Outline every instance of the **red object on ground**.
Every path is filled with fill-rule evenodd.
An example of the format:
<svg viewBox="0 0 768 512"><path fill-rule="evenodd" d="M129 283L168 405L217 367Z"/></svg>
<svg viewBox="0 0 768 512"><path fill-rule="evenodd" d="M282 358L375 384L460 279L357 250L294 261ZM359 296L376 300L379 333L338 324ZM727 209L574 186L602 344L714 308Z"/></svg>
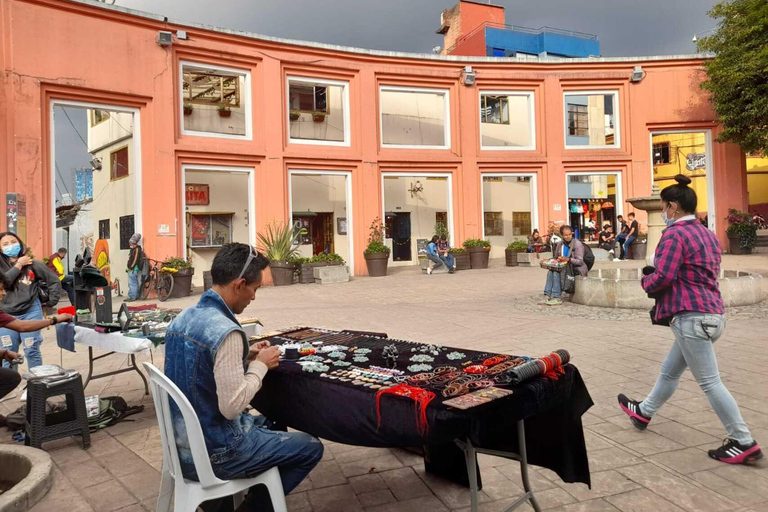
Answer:
<svg viewBox="0 0 768 512"><path fill-rule="evenodd" d="M75 306L70 306L66 307L60 308L57 310L57 314L69 314L75 316L76 312Z"/></svg>
<svg viewBox="0 0 768 512"><path fill-rule="evenodd" d="M128 309L129 312L137 312L158 309L156 304L147 304L145 305L129 306Z"/></svg>

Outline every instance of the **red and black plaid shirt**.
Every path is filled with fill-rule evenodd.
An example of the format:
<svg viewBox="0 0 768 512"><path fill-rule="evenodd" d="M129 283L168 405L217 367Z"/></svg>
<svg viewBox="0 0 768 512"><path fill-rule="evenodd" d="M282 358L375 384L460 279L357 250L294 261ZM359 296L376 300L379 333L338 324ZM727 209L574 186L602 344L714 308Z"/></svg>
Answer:
<svg viewBox="0 0 768 512"><path fill-rule="evenodd" d="M654 257L655 273L643 277L642 282L643 289L649 293L663 293L656 306L656 319L669 318L680 312L697 312L719 314L724 314L723 300L719 290L718 279L720 273L721 255L720 243L714 234L699 221L695 220L678 221L664 230Z"/></svg>

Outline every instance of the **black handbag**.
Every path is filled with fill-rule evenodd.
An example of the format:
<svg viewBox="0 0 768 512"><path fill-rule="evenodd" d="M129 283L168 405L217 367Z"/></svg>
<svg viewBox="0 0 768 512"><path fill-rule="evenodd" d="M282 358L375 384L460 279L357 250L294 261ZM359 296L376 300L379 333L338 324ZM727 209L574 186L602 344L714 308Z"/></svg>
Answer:
<svg viewBox="0 0 768 512"><path fill-rule="evenodd" d="M564 267L560 273L561 285L561 292L571 294L575 291L575 273L572 265L569 263Z"/></svg>

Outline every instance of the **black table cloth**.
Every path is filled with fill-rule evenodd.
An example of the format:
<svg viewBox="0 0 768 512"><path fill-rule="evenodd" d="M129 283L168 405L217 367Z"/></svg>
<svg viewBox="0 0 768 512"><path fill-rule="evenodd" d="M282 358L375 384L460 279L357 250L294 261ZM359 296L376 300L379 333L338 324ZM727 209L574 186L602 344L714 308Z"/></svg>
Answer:
<svg viewBox="0 0 768 512"><path fill-rule="evenodd" d="M377 426L376 390L322 377L318 374L302 371L301 366L294 361L281 361L280 366L268 374L251 404L261 413L271 419L321 438L344 444L375 447L403 447L445 445L457 440L470 440L475 447L518 453L516 421L524 419L529 463L552 469L566 482L591 483L581 417L593 403L577 368L570 363L563 367L564 373L557 378L539 377L516 386L501 386L514 391L512 395L466 410L451 408L442 404L443 398L439 393L427 408L428 430L422 435L417 427L417 406L412 399L390 395L382 396L379 410L381 423ZM400 351L398 369L405 370L413 353L410 349L424 345L396 340L368 338L350 342L345 345L371 348L370 362L358 365L385 366L381 353L384 345L394 342ZM455 348L474 360L494 355ZM446 360L443 352L435 360L435 366L457 363Z"/></svg>

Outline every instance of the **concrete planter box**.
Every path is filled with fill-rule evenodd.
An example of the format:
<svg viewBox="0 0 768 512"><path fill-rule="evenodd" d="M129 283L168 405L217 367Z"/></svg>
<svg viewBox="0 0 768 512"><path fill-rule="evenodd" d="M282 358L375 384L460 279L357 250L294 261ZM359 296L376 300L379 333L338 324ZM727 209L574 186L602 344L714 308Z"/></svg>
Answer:
<svg viewBox="0 0 768 512"><path fill-rule="evenodd" d="M299 268L300 272L299 283L304 284L314 284L315 282L314 272L313 272L315 268L329 266L338 266L343 264L340 262L313 262L311 263L302 263Z"/></svg>

